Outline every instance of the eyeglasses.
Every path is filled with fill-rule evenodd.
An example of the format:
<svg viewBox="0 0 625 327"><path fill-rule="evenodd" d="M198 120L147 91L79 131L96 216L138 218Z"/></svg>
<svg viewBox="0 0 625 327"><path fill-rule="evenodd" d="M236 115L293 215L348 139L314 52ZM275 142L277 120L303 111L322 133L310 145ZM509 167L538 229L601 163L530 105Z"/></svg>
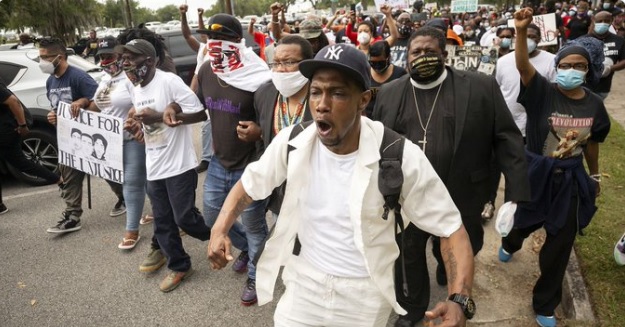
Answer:
<svg viewBox="0 0 625 327"><path fill-rule="evenodd" d="M278 62L269 63L268 66L272 69L276 68L276 69L281 67L286 68L292 68L298 65L301 61L302 60L298 61L294 61Z"/></svg>
<svg viewBox="0 0 625 327"><path fill-rule="evenodd" d="M571 64L567 63L560 63L562 64L558 64L557 68L563 70L567 70L572 68L579 71L584 71L588 70L588 64L580 63Z"/></svg>

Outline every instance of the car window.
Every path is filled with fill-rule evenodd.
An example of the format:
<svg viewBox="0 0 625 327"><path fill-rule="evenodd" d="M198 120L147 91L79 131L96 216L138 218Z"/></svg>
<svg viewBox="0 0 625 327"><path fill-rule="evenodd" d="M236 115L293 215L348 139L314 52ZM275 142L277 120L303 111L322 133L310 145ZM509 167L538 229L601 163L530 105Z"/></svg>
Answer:
<svg viewBox="0 0 625 327"><path fill-rule="evenodd" d="M183 36L181 35L173 35L168 37L169 44L168 44L170 55L174 58L186 56L195 56L196 54L187 43Z"/></svg>
<svg viewBox="0 0 625 327"><path fill-rule="evenodd" d="M20 70L26 67L9 63L5 62L0 62L0 77L3 82L7 85L11 85L13 81L16 77Z"/></svg>

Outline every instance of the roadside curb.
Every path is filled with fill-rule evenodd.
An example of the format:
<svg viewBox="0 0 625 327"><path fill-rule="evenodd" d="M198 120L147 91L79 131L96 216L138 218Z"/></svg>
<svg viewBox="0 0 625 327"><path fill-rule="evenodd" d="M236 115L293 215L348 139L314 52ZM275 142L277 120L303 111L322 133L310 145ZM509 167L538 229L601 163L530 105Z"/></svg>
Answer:
<svg viewBox="0 0 625 327"><path fill-rule="evenodd" d="M566 318L578 322L584 322L586 326L592 326L596 325L597 321L593 311L585 281L581 273L581 270L574 248L570 255L569 263L567 267L563 283L563 293L561 307Z"/></svg>

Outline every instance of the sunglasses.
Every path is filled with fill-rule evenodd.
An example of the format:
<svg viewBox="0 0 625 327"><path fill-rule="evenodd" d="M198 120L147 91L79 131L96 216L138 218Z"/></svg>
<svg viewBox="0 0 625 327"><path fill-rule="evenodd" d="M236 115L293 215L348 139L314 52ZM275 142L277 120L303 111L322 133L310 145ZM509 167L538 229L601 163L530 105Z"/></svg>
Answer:
<svg viewBox="0 0 625 327"><path fill-rule="evenodd" d="M224 33L224 32L233 34L237 35L239 34L235 32L231 29L226 26L217 23L213 23L213 24L208 25L208 30L212 32L217 32Z"/></svg>

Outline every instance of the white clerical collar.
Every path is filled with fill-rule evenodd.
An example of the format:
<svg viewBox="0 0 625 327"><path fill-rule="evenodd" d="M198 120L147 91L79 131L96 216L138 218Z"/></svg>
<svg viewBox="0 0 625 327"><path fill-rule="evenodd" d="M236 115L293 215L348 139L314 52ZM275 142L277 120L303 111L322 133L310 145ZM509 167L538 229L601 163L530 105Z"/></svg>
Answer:
<svg viewBox="0 0 625 327"><path fill-rule="evenodd" d="M431 89L439 85L446 79L447 75L447 71L445 68L444 70L440 77L434 81L426 84L419 83L410 78L410 82L411 82L413 86L419 89Z"/></svg>

